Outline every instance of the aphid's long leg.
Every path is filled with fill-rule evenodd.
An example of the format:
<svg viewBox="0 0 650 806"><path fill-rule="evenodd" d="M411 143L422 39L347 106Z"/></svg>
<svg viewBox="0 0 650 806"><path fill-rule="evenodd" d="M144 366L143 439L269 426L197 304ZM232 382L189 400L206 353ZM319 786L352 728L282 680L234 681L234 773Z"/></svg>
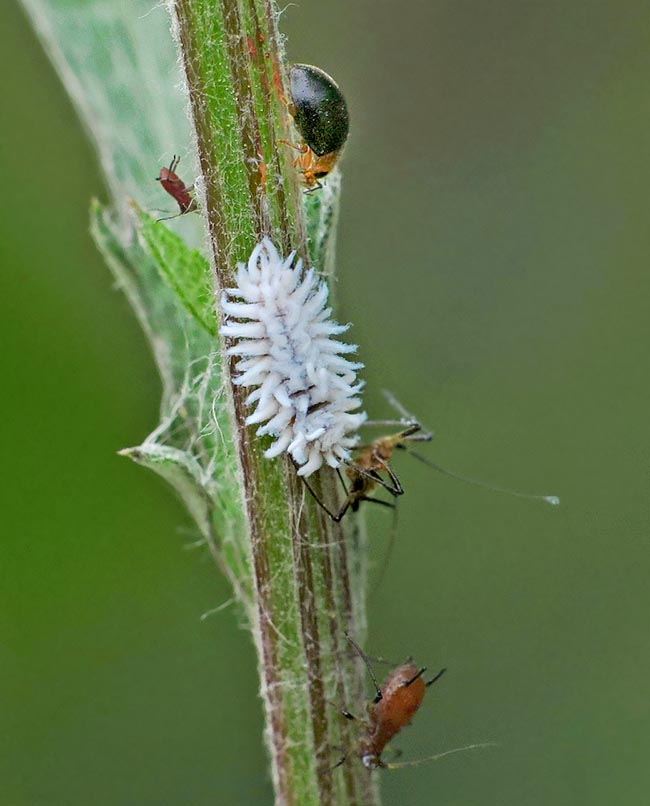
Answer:
<svg viewBox="0 0 650 806"><path fill-rule="evenodd" d="M396 541L398 522L398 508L396 503L394 504L373 498L368 500L372 500L385 505L393 509L393 517L387 546L385 550L384 555L379 572L373 581L373 585L369 595L371 597L380 589L393 552ZM394 666L398 664L390 664Z"/></svg>
<svg viewBox="0 0 650 806"><path fill-rule="evenodd" d="M359 501L363 501L378 504L391 509L396 509L396 505L390 502L380 499L368 496L361 496L355 500Z"/></svg>
<svg viewBox="0 0 650 806"><path fill-rule="evenodd" d="M396 497L402 495L404 492L403 488L397 476L388 463L382 462L382 469L387 473L391 480L392 486L383 480L381 478L377 472L376 474L378 483L386 489L393 495Z"/></svg>
<svg viewBox="0 0 650 806"><path fill-rule="evenodd" d="M346 753L336 764L331 767L331 770L337 769L339 767L343 765L346 761L348 757L349 753Z"/></svg>
<svg viewBox="0 0 650 806"><path fill-rule="evenodd" d="M346 485L342 475L339 468L337 468L336 471L338 477L346 497L346 498L335 518L335 522L340 522L348 510L352 503L352 496Z"/></svg>
<svg viewBox="0 0 650 806"><path fill-rule="evenodd" d="M383 696L373 669L367 657L363 651L349 635L346 631L345 636L355 650L366 666L374 686L376 694L375 693L374 704L382 700Z"/></svg>
<svg viewBox="0 0 650 806"><path fill-rule="evenodd" d="M323 510L334 522L339 523L346 513L352 502L350 496L340 472L337 467L337 474L340 480L346 496L346 499L337 513L332 512L321 498L317 495L315 491L309 483L304 477L301 477L304 484L311 495L316 502Z"/></svg>
<svg viewBox="0 0 650 806"><path fill-rule="evenodd" d="M339 511L332 519L337 523L339 523L347 512L351 504L350 497L344 503Z"/></svg>
<svg viewBox="0 0 650 806"><path fill-rule="evenodd" d="M425 682L426 687L428 687L432 685L436 682L444 675L447 670L446 668L442 668L435 676L435 677L430 680Z"/></svg>
<svg viewBox="0 0 650 806"><path fill-rule="evenodd" d="M335 708L340 715L351 721L355 721L359 722L361 726L367 727L367 721L363 719L360 719L353 714L346 708L342 708L338 705L330 700L325 701L330 705ZM342 750L346 748L337 748ZM337 749L335 745L333 749Z"/></svg>
<svg viewBox="0 0 650 806"><path fill-rule="evenodd" d="M346 485L342 475L339 468L337 468L336 471L340 482L346 495L349 495L349 493Z"/></svg>
<svg viewBox="0 0 650 806"><path fill-rule="evenodd" d="M385 470L391 478L393 485L390 484L383 479L376 470L372 470L368 471L352 463L356 473L368 479L384 488L395 497L402 495L404 491L395 474L386 463L381 462L382 470ZM361 500L360 496L357 500Z"/></svg>
<svg viewBox="0 0 650 806"><path fill-rule="evenodd" d="M303 477L301 477L305 486L315 501L334 522L340 522L349 504L347 501L344 505L345 509L337 513L333 513L316 493L307 480Z"/></svg>

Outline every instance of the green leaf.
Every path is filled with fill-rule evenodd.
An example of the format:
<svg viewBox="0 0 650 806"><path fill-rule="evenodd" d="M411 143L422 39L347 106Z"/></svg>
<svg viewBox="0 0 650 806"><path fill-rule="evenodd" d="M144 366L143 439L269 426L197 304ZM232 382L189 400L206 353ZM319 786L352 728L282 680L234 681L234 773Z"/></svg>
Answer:
<svg viewBox="0 0 650 806"><path fill-rule="evenodd" d="M317 191L303 194L303 203L306 217L310 259L313 266L322 274L328 277L332 276L334 272L334 264L338 218L339 214L341 186L341 172L336 169L327 176L322 188Z"/></svg>
<svg viewBox="0 0 650 806"><path fill-rule="evenodd" d="M188 367L197 357L207 355L214 350L214 342L206 332L186 310L177 298L165 275L152 256L142 246L137 239L130 239L125 245L122 225L115 214L95 200L91 207L91 232L120 288L127 296L149 341L163 384L163 397L161 412L163 418L169 417L175 405L175 401L186 382Z"/></svg>
<svg viewBox="0 0 650 806"><path fill-rule="evenodd" d="M204 482L204 474L200 466L189 453L171 447L145 442L142 446L120 450L120 455L130 458L137 463L149 468L166 480L176 490L205 537L211 534L211 522L212 502L207 494Z"/></svg>
<svg viewBox="0 0 650 806"><path fill-rule="evenodd" d="M139 198L145 207L158 206L165 197L154 180L160 161L168 161L175 152L183 155L185 171L190 174L197 169L192 163L190 124L186 114L186 101L181 89L181 75L165 5L146 0L22 0L43 43L96 146L110 191L120 216L124 217L129 198ZM187 231L190 227L199 233L200 222L189 217L179 224Z"/></svg>
<svg viewBox="0 0 650 806"><path fill-rule="evenodd" d="M176 489L199 525L211 548L245 601L250 600L248 554L234 443L224 396L221 355L214 338L177 292L179 266L197 276L199 268L205 270L205 259L172 234L150 221L143 226L152 230L148 235L156 247L152 250L146 237L132 239L125 244L121 236L122 228L115 215L95 200L91 209L91 232L120 288L128 298L150 343L163 383L163 394L160 423L139 447L125 450L124 454L161 475ZM157 261L160 253L176 265L173 276L169 267ZM221 536L217 550L214 534Z"/></svg>
<svg viewBox="0 0 650 806"><path fill-rule="evenodd" d="M190 249L182 239L163 224L137 208L140 225L138 232L158 267L164 274L178 298L189 312L210 335L217 336L217 321L214 290L210 281L210 268L207 260L198 250Z"/></svg>

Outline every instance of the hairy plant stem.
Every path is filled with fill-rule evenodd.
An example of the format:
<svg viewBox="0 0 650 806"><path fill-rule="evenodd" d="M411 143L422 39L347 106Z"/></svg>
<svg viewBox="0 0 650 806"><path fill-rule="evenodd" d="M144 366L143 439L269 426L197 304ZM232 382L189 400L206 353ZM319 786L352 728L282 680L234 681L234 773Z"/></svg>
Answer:
<svg viewBox="0 0 650 806"><path fill-rule="evenodd" d="M355 737L336 707L358 708L363 690L363 668L348 652L344 630L360 638L365 628L365 537L361 525L352 517L337 525L317 506L287 460L266 461L262 454L267 444L245 426L246 409L243 390L230 384L230 396L241 482L241 496L248 536L254 601L247 604L258 653L273 779L277 804L376 804L376 784L355 757L333 773L331 768L341 753L335 747L353 748ZM271 0L174 0L171 4L174 31L184 69L201 170L199 192L206 221L216 293L231 285L236 262L246 260L259 237L267 233L285 255L293 248L307 260L309 255L302 193L289 151L279 141L291 139L283 88L284 71L277 27L277 13ZM333 510L340 495L335 475L329 469L313 479L313 486ZM232 377L232 361L223 359Z"/></svg>

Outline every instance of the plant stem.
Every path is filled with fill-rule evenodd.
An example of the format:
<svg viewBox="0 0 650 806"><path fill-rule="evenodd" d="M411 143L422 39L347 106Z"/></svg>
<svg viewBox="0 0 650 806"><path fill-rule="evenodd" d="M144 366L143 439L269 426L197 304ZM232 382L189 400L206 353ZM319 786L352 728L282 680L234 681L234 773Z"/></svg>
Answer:
<svg viewBox="0 0 650 806"><path fill-rule="evenodd" d="M376 804L376 786L356 758L333 773L337 744L351 749L354 741L349 724L338 715L338 707L358 705L363 689L362 667L348 655L344 630L360 638L365 628L365 536L359 523L350 518L337 525L316 505L286 459L270 461L262 456L267 443L245 426L246 408L241 388L230 385L229 392L240 473L242 505L246 523L254 600L249 612L258 654L273 778L277 804ZM271 0L175 0L171 5L174 30L184 68L201 169L199 188L207 229L216 294L231 285L236 262L245 261L262 234L268 234L285 255L294 248L305 260L309 257L301 189L287 149L279 141L291 139L283 88L284 72L277 28L277 13ZM333 472L327 469L314 478L313 486L332 510L340 495ZM233 362L225 357L224 364L232 378Z"/></svg>

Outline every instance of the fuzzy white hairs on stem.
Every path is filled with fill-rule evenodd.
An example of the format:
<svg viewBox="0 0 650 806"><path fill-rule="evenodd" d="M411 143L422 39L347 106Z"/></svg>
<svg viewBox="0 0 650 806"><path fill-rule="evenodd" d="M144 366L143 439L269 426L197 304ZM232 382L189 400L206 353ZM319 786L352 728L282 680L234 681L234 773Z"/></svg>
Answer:
<svg viewBox="0 0 650 806"><path fill-rule="evenodd" d="M349 325L339 325L331 319L331 308L327 307L328 289L326 283L318 278L313 268L303 273L302 260L295 260L295 251L283 259L269 238L265 237L254 249L247 263L239 263L236 287L223 292L221 305L227 319L221 333L237 342L227 350L229 355L239 356L234 384L253 390L246 399L247 405L257 404L245 424L261 424L257 435L270 434L277 439L264 454L269 459L287 452L300 468L297 474L308 477L325 463L334 469L350 458L350 451L358 442L357 432L367 416L358 410L362 404L359 395L363 385L356 375L362 364L348 360L344 355L356 351L356 345L345 344L334 338L348 329Z"/></svg>

